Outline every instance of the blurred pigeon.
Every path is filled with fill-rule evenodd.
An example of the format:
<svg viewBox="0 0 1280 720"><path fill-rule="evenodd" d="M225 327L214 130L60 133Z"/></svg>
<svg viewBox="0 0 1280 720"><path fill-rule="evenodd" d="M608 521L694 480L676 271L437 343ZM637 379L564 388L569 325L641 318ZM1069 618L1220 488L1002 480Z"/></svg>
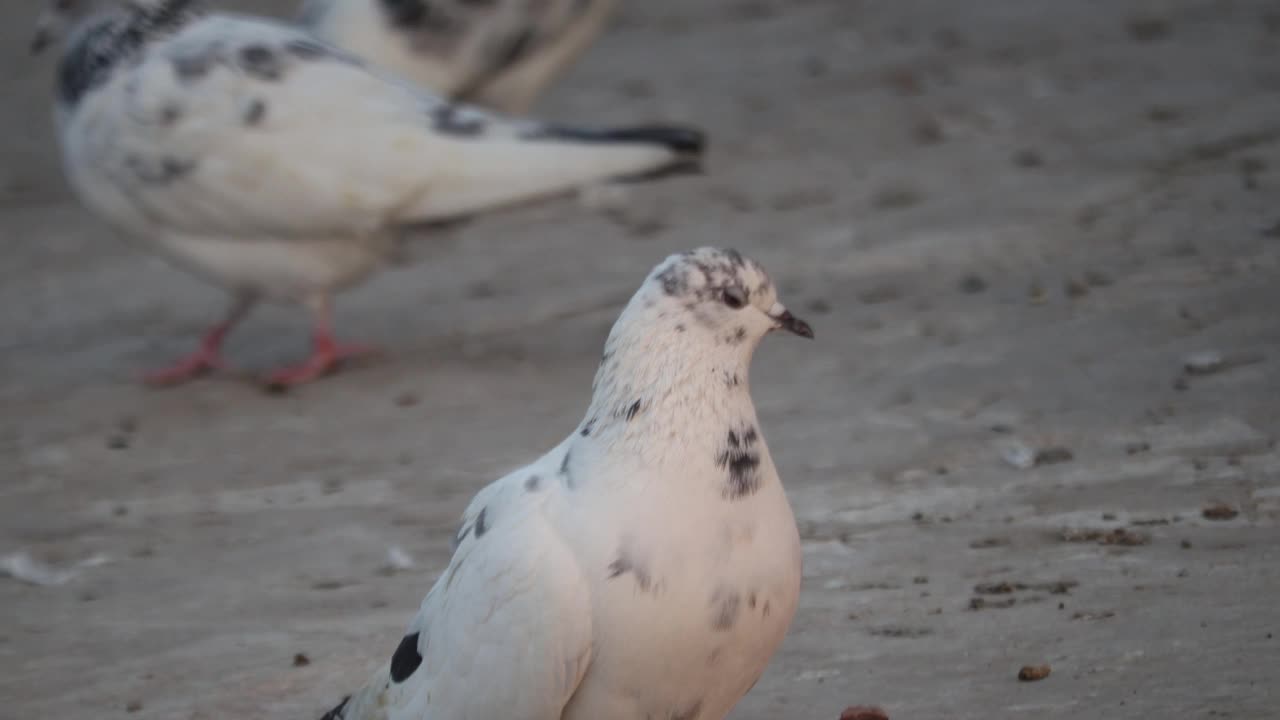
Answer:
<svg viewBox="0 0 1280 720"><path fill-rule="evenodd" d="M299 19L320 38L454 101L464 101L509 114L524 114L543 93L587 49L603 29L617 6L617 0L306 0Z"/></svg>
<svg viewBox="0 0 1280 720"><path fill-rule="evenodd" d="M58 69L56 111L65 166L73 188L90 209L177 265L227 289L234 298L225 318L207 333L198 352L148 379L159 384L179 382L220 365L219 349L227 332L262 298L303 303L315 317L313 352L303 364L273 374L271 383L287 385L309 381L334 368L341 359L367 349L337 344L330 328L331 295L360 282L385 264L402 229L561 193L608 179L654 177L691 167L703 151L703 135L695 129L662 126L593 130L508 119L447 101L365 68L360 60L319 41L302 29L258 18L200 13L197 0L133 0L125 5L100 0L55 0L42 16L33 48L40 50L70 26L67 47Z"/></svg>
<svg viewBox="0 0 1280 720"><path fill-rule="evenodd" d="M408 720L520 718L524 720L721 720L757 680L785 635L798 603L802 557L794 517L760 430L749 389L748 372L753 353L765 334L780 328L811 339L813 331L777 301L775 287L759 265L731 250L705 248L669 257L652 271L610 332L584 419L563 442L539 459L480 490L464 513L451 562L426 596L386 667L323 717L327 720Z"/></svg>

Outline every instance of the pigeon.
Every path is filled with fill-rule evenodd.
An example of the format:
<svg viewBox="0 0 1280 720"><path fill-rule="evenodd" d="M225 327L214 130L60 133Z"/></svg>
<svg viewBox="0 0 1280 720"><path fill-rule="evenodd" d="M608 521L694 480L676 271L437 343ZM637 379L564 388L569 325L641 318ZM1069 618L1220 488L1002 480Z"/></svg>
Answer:
<svg viewBox="0 0 1280 720"><path fill-rule="evenodd" d="M748 370L754 352L764 335L780 329L811 339L814 331L778 302L775 287L761 266L732 249L702 248L669 257L652 271L627 305L608 336L586 415L565 440L534 462L481 489L464 512L451 561L426 596L384 668L324 716L325 720L485 720L514 717L524 720L719 720L753 687L783 639L797 607L802 573L800 540L793 514L762 434L749 391Z"/></svg>
<svg viewBox="0 0 1280 720"><path fill-rule="evenodd" d="M325 41L453 100L464 101L507 114L524 114L545 91L586 50L604 28L618 4L615 0L338 0L306 0L297 19Z"/></svg>
<svg viewBox="0 0 1280 720"><path fill-rule="evenodd" d="M399 78L373 70L347 52L326 44L299 27L262 18L205 12L197 0L54 0L40 18L32 49L39 51L61 36L67 40L57 73L55 111L65 170L79 199L106 222L177 266L226 289L232 297L225 316L206 333L196 353L146 379L155 384L174 384L223 366L219 350L228 332L262 299L299 303L313 315L312 353L304 362L270 375L269 384L286 387L315 379L370 348L338 343L331 328L332 297L388 265L404 229L448 222L489 209L560 194L608 180L649 179L696 170L706 142L701 130L678 126L590 129L501 116L442 99Z"/></svg>

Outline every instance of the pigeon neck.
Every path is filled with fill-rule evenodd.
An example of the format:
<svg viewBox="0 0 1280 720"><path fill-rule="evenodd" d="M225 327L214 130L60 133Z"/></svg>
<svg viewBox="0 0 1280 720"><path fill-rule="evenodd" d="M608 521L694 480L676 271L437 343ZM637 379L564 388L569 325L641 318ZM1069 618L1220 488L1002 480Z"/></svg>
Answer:
<svg viewBox="0 0 1280 720"><path fill-rule="evenodd" d="M85 94L106 82L120 64L141 52L145 45L157 37L175 32L199 15L199 0L151 0L91 16L82 21L70 39L58 70L58 94L63 108L74 107Z"/></svg>
<svg viewBox="0 0 1280 720"><path fill-rule="evenodd" d="M642 450L651 461L673 446L692 449L698 444L720 444L730 428L737 432L755 427L755 411L749 393L748 372L756 342L749 339L736 343L718 342L715 330L700 326L698 319L687 313L664 311L658 307L632 302L612 330L593 384L593 399L579 432L584 436L595 436L614 448L629 447Z"/></svg>

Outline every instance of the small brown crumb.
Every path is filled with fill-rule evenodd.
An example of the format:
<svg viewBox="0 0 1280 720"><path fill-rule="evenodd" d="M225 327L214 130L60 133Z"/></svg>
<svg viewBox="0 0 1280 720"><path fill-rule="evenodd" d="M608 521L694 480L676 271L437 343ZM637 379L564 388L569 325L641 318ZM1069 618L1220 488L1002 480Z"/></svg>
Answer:
<svg viewBox="0 0 1280 720"><path fill-rule="evenodd" d="M1050 675L1051 669L1049 665L1044 665L1032 666L1028 665L1022 667L1019 671L1017 676L1020 681L1027 682L1032 682L1042 680L1046 678Z"/></svg>
<svg viewBox="0 0 1280 720"><path fill-rule="evenodd" d="M311 664L311 662L308 656L302 653L295 653L292 663L293 667L305 667Z"/></svg>
<svg viewBox="0 0 1280 720"><path fill-rule="evenodd" d="M132 700L127 703L125 708L126 712L131 713L135 713L140 711L143 707L143 703L139 700Z"/></svg>
<svg viewBox="0 0 1280 720"><path fill-rule="evenodd" d="M410 391L406 391L398 395L395 400L395 405L402 408L408 408L418 405L420 401L420 397L415 393Z"/></svg>
<svg viewBox="0 0 1280 720"><path fill-rule="evenodd" d="M1224 503L1217 503L1204 508L1202 512L1203 517L1209 520L1219 521L1230 520L1238 516L1239 511Z"/></svg>
<svg viewBox="0 0 1280 720"><path fill-rule="evenodd" d="M840 720L889 720L889 717L885 711L877 707L865 706L849 706L841 713Z"/></svg>

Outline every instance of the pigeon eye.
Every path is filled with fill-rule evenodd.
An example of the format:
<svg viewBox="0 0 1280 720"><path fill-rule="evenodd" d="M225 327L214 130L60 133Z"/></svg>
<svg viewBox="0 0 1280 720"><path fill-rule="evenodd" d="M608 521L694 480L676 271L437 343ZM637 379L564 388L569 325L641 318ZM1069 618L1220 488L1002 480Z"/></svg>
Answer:
<svg viewBox="0 0 1280 720"><path fill-rule="evenodd" d="M747 300L745 292L741 288L734 286L730 286L723 289L722 301L729 307L733 309L739 309L745 306Z"/></svg>

